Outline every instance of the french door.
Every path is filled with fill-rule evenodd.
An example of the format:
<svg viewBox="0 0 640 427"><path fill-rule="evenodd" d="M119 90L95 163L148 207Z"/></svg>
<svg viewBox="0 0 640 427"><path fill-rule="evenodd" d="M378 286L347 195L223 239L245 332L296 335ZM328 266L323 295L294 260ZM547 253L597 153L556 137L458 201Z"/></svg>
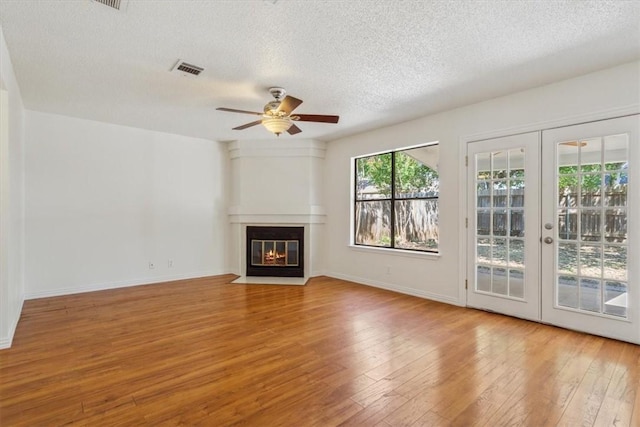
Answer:
<svg viewBox="0 0 640 427"><path fill-rule="evenodd" d="M475 142L468 144L468 277L467 305L627 341L640 343L639 293L640 255L640 115Z"/></svg>
<svg viewBox="0 0 640 427"><path fill-rule="evenodd" d="M540 215L539 207L540 155L538 133L524 134L471 143L468 147L469 193L468 236L469 260L467 304L473 306L531 320L540 320L540 291L539 229Z"/></svg>

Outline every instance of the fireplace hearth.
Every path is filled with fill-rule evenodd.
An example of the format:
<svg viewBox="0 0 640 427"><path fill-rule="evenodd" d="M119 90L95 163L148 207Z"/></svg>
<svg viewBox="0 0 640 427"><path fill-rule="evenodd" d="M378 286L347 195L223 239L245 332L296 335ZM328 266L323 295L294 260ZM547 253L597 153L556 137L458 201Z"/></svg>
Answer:
<svg viewBox="0 0 640 427"><path fill-rule="evenodd" d="M298 277L304 277L304 227L258 226L246 226L246 245L247 255L246 276Z"/></svg>

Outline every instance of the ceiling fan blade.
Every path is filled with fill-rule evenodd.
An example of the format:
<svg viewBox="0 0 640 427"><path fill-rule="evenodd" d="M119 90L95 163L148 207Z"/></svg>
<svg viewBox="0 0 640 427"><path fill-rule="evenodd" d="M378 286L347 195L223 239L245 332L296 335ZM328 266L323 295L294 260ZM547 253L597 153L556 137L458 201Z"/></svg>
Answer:
<svg viewBox="0 0 640 427"><path fill-rule="evenodd" d="M220 108L216 108L216 110L228 112L241 113L247 114L258 115L262 116L264 114L262 113L244 110L234 109L222 107L218 107Z"/></svg>
<svg viewBox="0 0 640 427"><path fill-rule="evenodd" d="M237 127L233 128L233 130L241 130L258 125L262 123L262 120L256 120L258 121L251 122Z"/></svg>
<svg viewBox="0 0 640 427"><path fill-rule="evenodd" d="M287 95L281 102L278 108L278 112L282 111L288 114L289 114L303 102L303 101L294 97Z"/></svg>
<svg viewBox="0 0 640 427"><path fill-rule="evenodd" d="M296 114L298 121L318 122L329 123L338 123L339 119L339 116L331 115L322 115L300 114Z"/></svg>
<svg viewBox="0 0 640 427"><path fill-rule="evenodd" d="M290 128L286 131L291 135L294 135L298 133L302 132L302 130L294 124L292 124Z"/></svg>

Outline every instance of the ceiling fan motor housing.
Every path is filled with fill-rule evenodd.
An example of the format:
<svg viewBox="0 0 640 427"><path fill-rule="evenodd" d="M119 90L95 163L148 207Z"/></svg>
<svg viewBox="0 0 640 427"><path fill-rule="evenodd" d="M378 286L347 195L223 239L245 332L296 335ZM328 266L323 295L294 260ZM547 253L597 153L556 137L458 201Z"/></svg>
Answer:
<svg viewBox="0 0 640 427"><path fill-rule="evenodd" d="M274 98L278 101L280 101L284 98L286 94L286 90L284 88L280 87L272 87L268 89L270 90L269 91Z"/></svg>
<svg viewBox="0 0 640 427"><path fill-rule="evenodd" d="M268 90L275 99L275 100L268 103L264 106L264 112L269 115L276 116L277 111L282 101L286 94L286 89L279 87L272 87Z"/></svg>
<svg viewBox="0 0 640 427"><path fill-rule="evenodd" d="M265 114L274 115L277 111L281 103L281 101L275 100L270 102L265 105L264 110Z"/></svg>

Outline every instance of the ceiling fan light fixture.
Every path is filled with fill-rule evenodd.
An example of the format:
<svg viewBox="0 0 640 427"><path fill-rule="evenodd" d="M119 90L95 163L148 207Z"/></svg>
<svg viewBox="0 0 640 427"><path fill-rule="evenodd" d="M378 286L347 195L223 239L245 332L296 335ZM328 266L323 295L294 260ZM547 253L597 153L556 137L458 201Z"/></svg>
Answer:
<svg viewBox="0 0 640 427"><path fill-rule="evenodd" d="M221 107L215 109L221 111L254 115L261 116L263 119L258 120L239 126L233 128L233 130L243 130L261 124L269 131L278 136L283 132L287 132L291 135L295 135L303 131L293 122L338 123L339 116L331 115L303 114L292 115L292 112L304 101L286 94L285 89L278 87L273 87L268 90L275 99L264 106L263 112L250 111L231 108Z"/></svg>
<svg viewBox="0 0 640 427"><path fill-rule="evenodd" d="M275 117L271 117L269 118L265 118L262 122L263 126L268 130L273 133L279 136L282 133L287 131L293 124L289 118Z"/></svg>

